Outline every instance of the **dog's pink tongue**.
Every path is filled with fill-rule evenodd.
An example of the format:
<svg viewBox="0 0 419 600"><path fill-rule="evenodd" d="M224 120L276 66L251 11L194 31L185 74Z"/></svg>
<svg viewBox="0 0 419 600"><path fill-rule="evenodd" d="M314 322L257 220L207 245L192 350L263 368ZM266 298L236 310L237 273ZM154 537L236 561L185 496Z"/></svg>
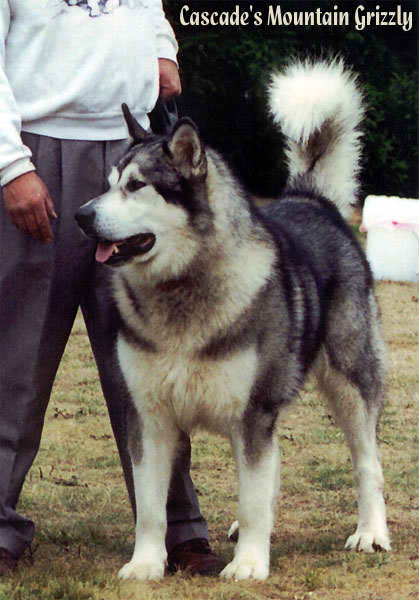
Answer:
<svg viewBox="0 0 419 600"><path fill-rule="evenodd" d="M95 256L97 262L101 263L105 263L112 255L116 246L116 244L112 244L98 243Z"/></svg>

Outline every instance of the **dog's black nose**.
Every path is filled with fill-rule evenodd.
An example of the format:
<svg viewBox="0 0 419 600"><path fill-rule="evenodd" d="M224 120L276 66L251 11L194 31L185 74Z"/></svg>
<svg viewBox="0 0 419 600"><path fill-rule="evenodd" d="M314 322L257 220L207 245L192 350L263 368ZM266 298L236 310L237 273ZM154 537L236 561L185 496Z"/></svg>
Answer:
<svg viewBox="0 0 419 600"><path fill-rule="evenodd" d="M87 204L80 207L76 214L75 213L75 218L80 228L87 234L94 234L94 223L96 215L95 209Z"/></svg>

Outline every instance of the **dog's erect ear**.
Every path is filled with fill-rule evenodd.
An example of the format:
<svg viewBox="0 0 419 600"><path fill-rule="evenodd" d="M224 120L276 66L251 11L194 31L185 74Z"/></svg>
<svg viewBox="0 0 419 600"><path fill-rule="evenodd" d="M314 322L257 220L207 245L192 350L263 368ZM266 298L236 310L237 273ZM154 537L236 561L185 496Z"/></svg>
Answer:
<svg viewBox="0 0 419 600"><path fill-rule="evenodd" d="M167 144L169 150L173 159L175 166L186 179L195 178L203 178L206 174L207 168L207 164L205 152L197 127L191 119L184 117L177 122L172 132L171 137Z"/></svg>
<svg viewBox="0 0 419 600"><path fill-rule="evenodd" d="M131 113L127 105L128 104L123 103L121 107L128 129L129 134L132 139L134 144L140 143L146 139L149 135L146 130L142 127Z"/></svg>

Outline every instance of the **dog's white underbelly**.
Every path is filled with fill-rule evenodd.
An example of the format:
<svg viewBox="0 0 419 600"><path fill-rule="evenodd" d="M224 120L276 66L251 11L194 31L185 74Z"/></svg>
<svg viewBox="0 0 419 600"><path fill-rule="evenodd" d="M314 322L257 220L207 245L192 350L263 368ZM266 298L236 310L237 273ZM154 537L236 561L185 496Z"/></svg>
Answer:
<svg viewBox="0 0 419 600"><path fill-rule="evenodd" d="M173 419L182 430L189 432L197 425L227 435L233 425L239 421L247 405L252 387L257 374L257 355L255 347L248 347L225 358L214 360L185 354L164 352L151 353L139 350L120 336L118 343L118 358L133 401L141 416L147 420L159 420L163 417Z"/></svg>

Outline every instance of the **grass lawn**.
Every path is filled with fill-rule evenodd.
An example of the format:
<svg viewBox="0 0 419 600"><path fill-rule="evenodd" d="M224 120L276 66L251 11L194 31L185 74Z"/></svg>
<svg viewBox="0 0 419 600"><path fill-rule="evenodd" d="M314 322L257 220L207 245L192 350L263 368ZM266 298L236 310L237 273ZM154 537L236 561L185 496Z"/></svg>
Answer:
<svg viewBox="0 0 419 600"><path fill-rule="evenodd" d="M37 533L31 550L21 562L17 572L0 580L0 600L174 600L257 600L261 599L318 600L407 600L419 598L418 481L418 383L419 361L418 343L419 285L382 282L376 286L388 350L388 378L387 401L380 428L380 442L386 481L386 497L393 552L368 555L343 551L344 540L356 527L355 494L349 456L342 434L331 421L313 383L309 381L299 402L282 423L279 432L282 455L282 484L271 551L271 577L265 582L226 582L222 580L177 574L157 583L122 582L116 578L117 571L130 557L134 539L132 517L104 402L99 388L96 371L82 321L78 318L62 363L48 411L41 449L24 486L19 509L37 522ZM235 516L237 498L234 466L227 441L200 432L193 435L193 476L208 524L214 549L228 560L233 555L233 545L226 540L226 533Z"/></svg>

